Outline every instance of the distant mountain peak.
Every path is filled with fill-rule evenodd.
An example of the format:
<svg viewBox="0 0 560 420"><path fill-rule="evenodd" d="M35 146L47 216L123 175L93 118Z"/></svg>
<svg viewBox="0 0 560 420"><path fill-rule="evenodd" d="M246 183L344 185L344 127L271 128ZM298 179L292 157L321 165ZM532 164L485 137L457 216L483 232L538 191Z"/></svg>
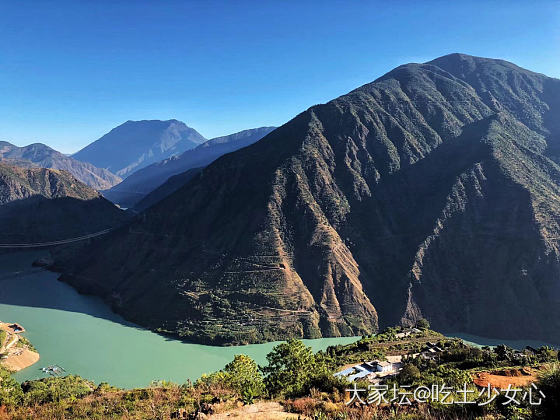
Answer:
<svg viewBox="0 0 560 420"><path fill-rule="evenodd" d="M168 120L145 120L135 121L129 120L111 130L99 139L80 150L72 156L79 160L89 162L97 166L105 168L121 176L125 177L140 169L153 163L193 148L207 140L195 130L184 123L175 119Z"/></svg>
<svg viewBox="0 0 560 420"><path fill-rule="evenodd" d="M95 290L131 320L154 329L174 333L186 339L217 343L240 343L289 338L371 334L384 326L413 323L423 316L438 330L514 339L535 339L560 343L560 123L560 81L522 69L505 61L453 54L425 63L405 64L376 80L330 102L313 106L252 145L220 157L165 198L149 207L125 229L95 243L71 263L64 278L82 290Z"/></svg>
<svg viewBox="0 0 560 420"><path fill-rule="evenodd" d="M221 156L252 144L273 131L276 127L261 127L242 131L228 135L214 138L203 143L194 148L152 164L136 172L119 184L104 193L105 197L122 206L129 208L134 206L143 199L142 207L158 201L178 188L183 180L191 179L188 177L175 177L170 185L165 185L170 178L190 170L204 167ZM144 197L150 193L150 198L144 201ZM194 175L195 171L189 174Z"/></svg>

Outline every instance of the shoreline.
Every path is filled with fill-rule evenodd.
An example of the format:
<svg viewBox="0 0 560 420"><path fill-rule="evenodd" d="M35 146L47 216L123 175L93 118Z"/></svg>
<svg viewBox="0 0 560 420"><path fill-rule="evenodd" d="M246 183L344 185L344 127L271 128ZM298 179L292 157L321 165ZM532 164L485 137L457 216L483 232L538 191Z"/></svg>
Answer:
<svg viewBox="0 0 560 420"><path fill-rule="evenodd" d="M0 361L3 367L13 373L17 372L31 366L40 360L40 354L36 351L29 348L30 346L27 340L22 340L20 334L26 330L17 323L8 323L0 322L0 329L3 333L2 341L0 344L0 353L2 353L2 357Z"/></svg>

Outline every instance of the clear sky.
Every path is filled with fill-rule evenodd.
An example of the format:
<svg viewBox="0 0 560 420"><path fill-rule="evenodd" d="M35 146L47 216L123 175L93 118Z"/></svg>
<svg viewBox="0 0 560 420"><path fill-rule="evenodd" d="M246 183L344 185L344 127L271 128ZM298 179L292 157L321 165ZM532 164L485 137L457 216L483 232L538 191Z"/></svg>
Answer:
<svg viewBox="0 0 560 420"><path fill-rule="evenodd" d="M280 125L310 106L330 100L378 77L398 65L408 62L422 62L453 52L506 59L524 67L560 78L560 1L454 2L385 1L208 1L169 1L109 0L35 1L0 0L0 138L21 145L41 141L63 152L74 152L126 120L175 118L183 121L208 138L258 126Z"/></svg>

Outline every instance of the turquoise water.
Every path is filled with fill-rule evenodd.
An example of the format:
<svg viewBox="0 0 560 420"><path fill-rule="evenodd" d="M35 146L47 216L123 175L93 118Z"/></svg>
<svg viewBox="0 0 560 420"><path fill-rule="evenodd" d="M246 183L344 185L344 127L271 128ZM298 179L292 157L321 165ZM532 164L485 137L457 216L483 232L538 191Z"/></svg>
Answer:
<svg viewBox="0 0 560 420"><path fill-rule="evenodd" d="M477 347L489 346L492 347L502 344L504 344L514 349L523 350L526 346L530 346L536 348L543 346L547 346L556 348L560 347L556 344L553 344L541 341L531 340L511 340L497 339L477 336L464 333L446 333L445 335L449 337L455 337L460 338L467 344L473 345Z"/></svg>
<svg viewBox="0 0 560 420"><path fill-rule="evenodd" d="M73 288L57 280L58 274L30 267L32 261L45 253L39 252L0 254L0 321L21 323L26 330L25 336L30 339L41 355L41 360L36 364L15 374L15 378L20 381L45 377L39 368L54 364L60 365L69 373L77 374L98 383L104 381L119 387L128 388L147 386L153 380L168 380L183 384L188 379L194 380L202 374L219 370L237 354L247 354L261 364L265 363L265 356L276 343L271 343L233 347L219 347L185 343L158 335L129 323L114 313L98 298L78 294ZM303 340L316 351L324 349L330 345L352 343L356 337Z"/></svg>
<svg viewBox="0 0 560 420"><path fill-rule="evenodd" d="M39 368L58 363L69 373L74 373L99 383L103 381L125 388L148 386L152 380L168 380L182 384L188 379L194 380L204 373L209 373L221 369L237 354L243 353L249 355L259 363L264 365L266 355L276 343L271 343L233 347L219 347L185 343L159 335L133 325L114 313L98 298L78 294L73 288L57 280L58 274L31 267L31 262L45 253L37 252L27 252L14 254L0 254L0 320L18 322L26 328L26 335L40 352L41 360L36 364L15 374L15 378L20 381L45 377ZM446 335L462 338L468 343L479 346L505 344L511 347L521 349L528 345L535 347L552 344L535 341L516 341L486 338L460 333L450 333ZM330 345L352 343L356 337L303 340L316 351L324 349Z"/></svg>

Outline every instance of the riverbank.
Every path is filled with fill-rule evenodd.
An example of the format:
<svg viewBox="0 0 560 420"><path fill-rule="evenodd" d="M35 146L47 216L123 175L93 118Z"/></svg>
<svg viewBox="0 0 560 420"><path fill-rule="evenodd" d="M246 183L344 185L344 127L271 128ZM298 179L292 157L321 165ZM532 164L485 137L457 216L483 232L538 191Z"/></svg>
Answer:
<svg viewBox="0 0 560 420"><path fill-rule="evenodd" d="M203 374L219 370L232 360L236 354L246 354L262 365L266 363L266 356L277 343L271 343L232 347L218 347L187 343L140 328L116 314L99 298L79 294L70 285L56 280L59 275L30 265L45 254L41 250L0 255L0 319L16 320L26 327L26 336L41 353L41 366L60 365L70 374L75 374L92 380L97 383L104 382L126 389L149 386L153 379L184 383L187 379L195 380ZM304 340L314 351L325 350L328 346L356 342L360 337L346 337ZM48 377L36 366L16 372L13 377L19 382ZM496 344L504 344L521 349L525 345L499 340ZM461 338L475 340L479 338L457 334ZM540 346L530 343L534 347Z"/></svg>
<svg viewBox="0 0 560 420"><path fill-rule="evenodd" d="M8 323L0 322L0 352L1 356L0 361L1 365L12 372L17 372L33 365L40 359L40 355L31 345L28 340L19 335L26 330L18 324L14 323Z"/></svg>
<svg viewBox="0 0 560 420"><path fill-rule="evenodd" d="M132 324L113 312L100 298L80 294L68 284L58 281L58 274L30 265L45 254L41 250L6 254L0 254L0 320L16 320L26 328L25 335L41 353L41 366L60 365L69 374L75 374L92 380L97 383L104 382L126 389L149 386L154 379L183 383L189 379L194 381L203 374L222 369L236 354L245 353L262 365L266 360L266 356L277 343L271 343L232 347L219 347L188 343L155 333ZM326 349L329 345L344 344L356 341L359 337L346 337L309 340L303 341L317 351ZM27 380L46 378L47 374L33 366L13 374L14 379L21 383Z"/></svg>
<svg viewBox="0 0 560 420"><path fill-rule="evenodd" d="M542 412L556 413L558 381L558 352L546 347L518 351L502 346L491 349L474 347L426 328L406 331L401 327L392 327L374 336L363 337L356 343L331 347L324 353L317 354L297 339L275 346L267 356L269 364L260 368L249 356L237 356L221 370L184 383L154 382L148 387L129 390L118 389L107 383L101 384L76 376L48 377L21 386L9 377L3 376L5 405L0 417L13 420L62 418L69 419L98 418L151 420L155 418L224 420L232 418L277 420L292 419L341 419L356 420L366 418L385 420L395 419L396 409L401 417L431 420L485 418L498 420L555 418ZM377 369L365 375L351 375L339 370L351 360L363 371L367 367L392 365L392 369L381 372ZM427 390L421 394L416 390Z"/></svg>

